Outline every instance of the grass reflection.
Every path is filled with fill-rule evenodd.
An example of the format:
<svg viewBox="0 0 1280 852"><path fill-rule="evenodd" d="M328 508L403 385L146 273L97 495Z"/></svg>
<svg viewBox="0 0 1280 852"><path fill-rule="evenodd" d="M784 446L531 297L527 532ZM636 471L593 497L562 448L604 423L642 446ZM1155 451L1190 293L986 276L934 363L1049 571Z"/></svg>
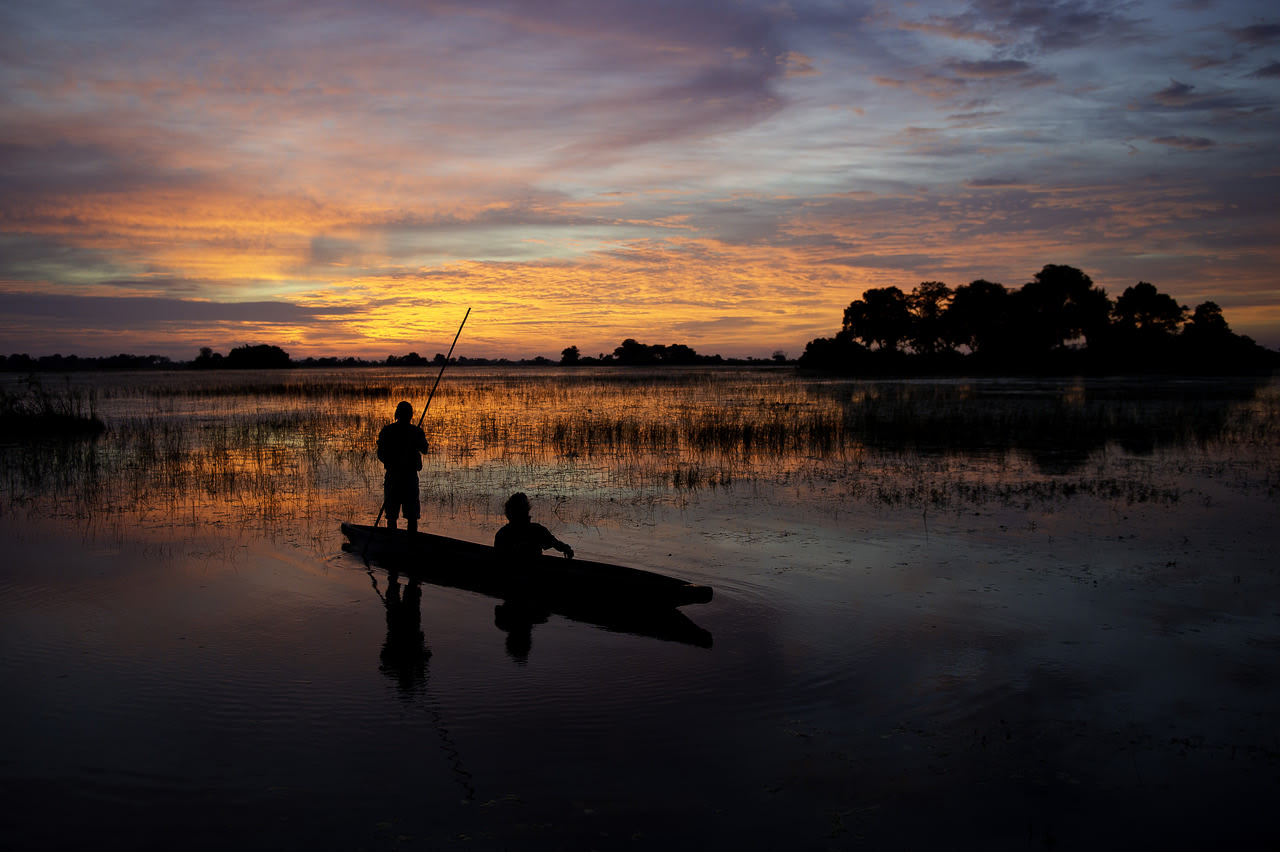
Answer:
<svg viewBox="0 0 1280 852"><path fill-rule="evenodd" d="M987 504L1027 505L1089 497L1130 502L1175 502L1184 498L1186 474L1230 475L1239 487L1277 497L1280 399L1275 382L1182 382L820 381L777 370L510 370L459 368L442 383L424 423L433 447L423 477L423 498L439 512L488 520L510 489L537 491L584 523L608 522L622 507L677 503L705 490L761 487L788 500L885 506L957 508ZM90 400L105 429L92 441L49 440L25 434L4 445L3 496L11 511L80 517L256 524L280 528L362 516L374 512L382 473L372 451L377 432L401 398L421 406L433 377L390 370L297 371L286 372L77 375L46 397L71 407Z"/></svg>

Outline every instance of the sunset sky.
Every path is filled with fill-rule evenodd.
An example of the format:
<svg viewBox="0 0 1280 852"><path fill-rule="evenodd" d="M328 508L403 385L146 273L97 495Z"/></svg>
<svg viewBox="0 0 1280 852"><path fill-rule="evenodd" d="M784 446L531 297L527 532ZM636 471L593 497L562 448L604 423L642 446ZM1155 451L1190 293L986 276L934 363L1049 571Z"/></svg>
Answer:
<svg viewBox="0 0 1280 852"><path fill-rule="evenodd" d="M800 355L807 340L837 332L844 307L869 287L989 279L1017 288L1048 262L1079 266L1113 297L1142 279L1189 306L1214 299L1234 330L1280 348L1280 14L1261 0L1162 2L874 2L714 0L439 0L5 0L0 6L0 354L158 354L189 361L201 348L274 343L297 357L445 352L467 307L473 310L457 355L555 358L569 344L589 355L612 351L625 337L731 356Z"/></svg>

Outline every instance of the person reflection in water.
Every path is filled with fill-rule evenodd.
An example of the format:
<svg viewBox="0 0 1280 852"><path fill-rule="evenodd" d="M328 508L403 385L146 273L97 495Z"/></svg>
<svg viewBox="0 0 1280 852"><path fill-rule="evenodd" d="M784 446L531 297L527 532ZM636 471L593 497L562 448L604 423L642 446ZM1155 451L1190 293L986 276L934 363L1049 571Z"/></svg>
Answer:
<svg viewBox="0 0 1280 852"><path fill-rule="evenodd" d="M506 634L505 645L506 652L518 666L526 666L533 643L532 634L534 625L546 623L551 613L531 598L523 595L510 598L494 608L494 624Z"/></svg>
<svg viewBox="0 0 1280 852"><path fill-rule="evenodd" d="M571 547L558 539L545 527L531 521L529 498L523 493L515 493L507 500L504 509L508 523L498 530L495 536L494 547L497 552L520 563L534 563L544 550L553 548L560 551L569 559L575 554Z"/></svg>
<svg viewBox="0 0 1280 852"><path fill-rule="evenodd" d="M426 663L432 653L425 645L425 635L421 626L421 604L422 592L419 580L411 579L402 588L397 574L393 572L388 577L389 584L385 597L387 635L380 656L382 672L397 680L400 690L407 695L412 693L426 682Z"/></svg>
<svg viewBox="0 0 1280 852"><path fill-rule="evenodd" d="M424 430L412 422L413 410L409 402L402 400L395 409L394 422L383 427L377 439L377 456L386 469L384 481L384 507L388 529L396 529L398 516L403 512L409 532L417 532L420 507L418 471L422 470L422 454L429 452Z"/></svg>

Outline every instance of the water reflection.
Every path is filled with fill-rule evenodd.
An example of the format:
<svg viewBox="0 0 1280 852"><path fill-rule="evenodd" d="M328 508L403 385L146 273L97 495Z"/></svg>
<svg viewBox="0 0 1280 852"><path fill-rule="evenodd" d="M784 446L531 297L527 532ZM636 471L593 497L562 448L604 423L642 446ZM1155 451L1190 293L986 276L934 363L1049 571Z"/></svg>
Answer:
<svg viewBox="0 0 1280 852"><path fill-rule="evenodd" d="M402 694L409 696L425 689L427 678L426 665L431 655L421 623L421 607L422 591L420 581L411 577L402 588L396 571L388 574L388 586L385 595L381 595L385 606L387 633L380 655L380 671L395 680ZM376 579L371 575L377 591Z"/></svg>
<svg viewBox="0 0 1280 852"><path fill-rule="evenodd" d="M1265 391L1275 385L1273 379L1224 378L1187 380L1135 380L1121 379L1031 380L869 381L813 385L814 394L840 403L846 434L865 446L897 452L910 451L945 454L1012 452L1025 454L1042 474L1059 475L1079 471L1094 455L1113 443L1132 454L1149 455L1157 450L1199 446L1218 439L1232 440L1259 427L1257 421L1275 402Z"/></svg>
<svg viewBox="0 0 1280 852"><path fill-rule="evenodd" d="M496 606L494 610L494 625L506 633L505 647L508 654L516 664L522 666L527 665L533 642L533 626L547 622L551 612L533 601L518 598L508 600Z"/></svg>
<svg viewBox="0 0 1280 852"><path fill-rule="evenodd" d="M544 596L530 587L512 588L509 583L496 582L482 571L459 570L447 565L414 565L408 561L391 557L381 560L372 556L366 559L355 545L348 543L342 546L353 556L361 559L365 570L375 577L371 564L380 565L388 572L390 587L383 599L386 605L388 632L383 654L384 667L390 665L397 676L406 675L411 686L430 653L425 647L420 618L421 583L474 592L502 600L495 608L494 625L504 633L507 651L518 664L527 664L532 646L533 626L545 623L552 614L610 631L707 648L713 645L713 635L676 608L636 608L607 603L596 603L576 597ZM409 582L404 591L399 591L398 579L403 576ZM388 648L393 662L388 663Z"/></svg>
<svg viewBox="0 0 1280 852"><path fill-rule="evenodd" d="M461 790L465 801L475 800L474 778L464 764L459 750L438 703L427 689L428 681L427 664L432 654L426 643L421 614L422 589L420 580L409 576L401 586L399 574L393 571L388 574L386 594L379 591L376 573L369 569L370 579L385 608L387 634L380 653L380 671L395 683L400 694L408 702L419 701L431 722L439 741L440 748L448 760L455 782Z"/></svg>
<svg viewBox="0 0 1280 852"><path fill-rule="evenodd" d="M1229 463L1275 454L1280 426L1280 396L1275 379L1159 380L1087 379L815 380L777 371L694 370L663 372L459 369L432 408L431 447L422 478L422 497L435 519L500 522L494 496L534 480L557 493L557 514L586 526L626 522L627 506L683 505L692 492L765 486L800 502L836 493L844 503L933 504L1035 498L1045 477L1073 477L1072 493L1097 493L1098 481L1117 478L1114 463L1136 456L1154 458L1160 492L1176 492L1184 453L1211 453ZM158 516L192 523L252 524L269 532L330 526L333 517L350 519L375 504L377 464L369 453L390 401L424 395L402 372L297 370L284 377L189 374L76 376L75 383L93 383L106 430L92 441L0 441L0 502L43 517L116 518L122 527Z"/></svg>

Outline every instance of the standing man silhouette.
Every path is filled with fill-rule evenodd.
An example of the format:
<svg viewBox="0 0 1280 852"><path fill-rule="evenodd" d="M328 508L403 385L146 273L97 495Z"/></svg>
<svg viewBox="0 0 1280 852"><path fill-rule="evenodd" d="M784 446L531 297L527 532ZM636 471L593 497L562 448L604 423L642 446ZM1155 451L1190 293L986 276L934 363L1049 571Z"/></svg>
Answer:
<svg viewBox="0 0 1280 852"><path fill-rule="evenodd" d="M409 532L417 532L420 507L418 471L422 470L422 454L428 452L428 445L423 429L412 422L413 409L409 402L403 401L396 406L394 422L382 427L377 440L377 456L386 469L384 481L384 508L389 529L396 529L398 515L403 513Z"/></svg>

